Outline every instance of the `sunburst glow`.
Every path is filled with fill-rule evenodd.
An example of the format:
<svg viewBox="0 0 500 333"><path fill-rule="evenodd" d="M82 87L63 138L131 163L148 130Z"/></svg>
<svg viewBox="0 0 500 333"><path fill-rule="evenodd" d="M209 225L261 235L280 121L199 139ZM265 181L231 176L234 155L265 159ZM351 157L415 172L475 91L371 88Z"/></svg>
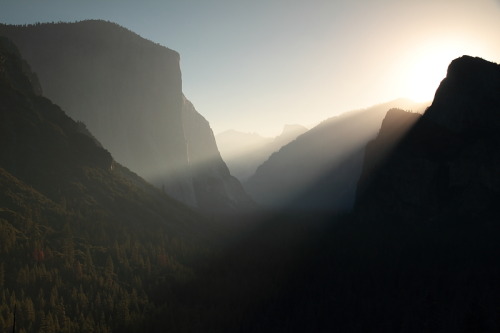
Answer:
<svg viewBox="0 0 500 333"><path fill-rule="evenodd" d="M447 68L452 60L463 55L469 55L473 56L481 54L477 47L472 47L466 43L454 42L440 42L423 47L412 56L412 63L410 72L407 76L408 83L407 85L408 97L418 102L429 101L433 99L436 90L440 82L446 75Z"/></svg>

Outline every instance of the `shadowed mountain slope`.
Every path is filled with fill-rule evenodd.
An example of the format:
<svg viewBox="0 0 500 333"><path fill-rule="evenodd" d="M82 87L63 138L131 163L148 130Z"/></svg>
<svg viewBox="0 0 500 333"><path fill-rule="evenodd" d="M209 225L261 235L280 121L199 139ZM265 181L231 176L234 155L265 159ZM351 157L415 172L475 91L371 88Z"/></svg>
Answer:
<svg viewBox="0 0 500 333"><path fill-rule="evenodd" d="M22 26L0 25L0 34L12 39L38 76L46 96L62 107L74 119L82 121L103 145L108 148L116 159L170 195L189 205L211 209L214 198L222 198L222 202L217 203L214 209L229 211L245 207L250 201L227 169L223 172L218 166L223 162L217 149L208 122L188 123L200 117L184 116L184 112L197 113L193 106L183 96L179 56L177 52L144 39L132 32L113 23L102 21L84 21L75 23L41 24ZM188 161L199 161L201 157L194 155L201 150L188 149L188 142L192 145L205 145L203 151L211 155L205 166L211 161L216 164L199 173L200 169ZM195 177L197 184L203 183L204 193L198 193L199 185L192 184ZM214 196L206 197L212 188L217 188ZM199 127L199 133L185 129ZM216 169L220 170L214 174L209 171Z"/></svg>
<svg viewBox="0 0 500 333"><path fill-rule="evenodd" d="M332 117L300 136L294 141L283 147L258 168L256 172L244 185L248 193L262 206L275 209L285 207L296 210L313 211L345 211L351 208L354 200L357 182L361 172L364 147L369 140L376 136L383 118L388 109L398 106L423 111L424 105L401 99L362 110L348 112L336 117Z"/></svg>

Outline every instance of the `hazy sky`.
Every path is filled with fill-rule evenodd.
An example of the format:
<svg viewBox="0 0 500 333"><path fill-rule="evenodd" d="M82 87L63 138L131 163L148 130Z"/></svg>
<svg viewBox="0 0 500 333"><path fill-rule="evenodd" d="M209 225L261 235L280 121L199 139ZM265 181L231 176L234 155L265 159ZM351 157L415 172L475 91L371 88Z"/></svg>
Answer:
<svg viewBox="0 0 500 333"><path fill-rule="evenodd" d="M0 22L20 24L25 23L98 19L113 21L153 41L180 52L184 92L200 113L208 119L215 133L233 129L270 135L278 134L285 123L298 123L309 126L341 112L368 106L400 97L407 97L419 100L431 100L440 80L445 76L447 64L454 58L463 54L478 56L500 64L500 0L369 0L365 1L339 0L251 0L160 0L156 1L140 0L0 0Z"/></svg>

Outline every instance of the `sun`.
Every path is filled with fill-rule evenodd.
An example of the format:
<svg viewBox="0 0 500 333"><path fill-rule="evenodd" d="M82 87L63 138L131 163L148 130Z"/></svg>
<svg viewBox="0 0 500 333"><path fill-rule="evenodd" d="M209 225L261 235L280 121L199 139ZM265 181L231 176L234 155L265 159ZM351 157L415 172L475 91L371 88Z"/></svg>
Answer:
<svg viewBox="0 0 500 333"><path fill-rule="evenodd" d="M435 93L441 81L446 77L447 69L452 60L465 55L476 56L480 56L482 52L481 48L476 44L467 40L449 39L443 39L425 43L414 49L405 64L405 77L406 86L405 88L406 96L417 102L421 102L432 101Z"/></svg>
<svg viewBox="0 0 500 333"><path fill-rule="evenodd" d="M425 50L418 52L418 57L415 58L408 77L407 91L410 98L417 102L431 101L440 83L446 76L448 66L452 60L465 54L461 48L448 45L433 45L435 46L425 48Z"/></svg>

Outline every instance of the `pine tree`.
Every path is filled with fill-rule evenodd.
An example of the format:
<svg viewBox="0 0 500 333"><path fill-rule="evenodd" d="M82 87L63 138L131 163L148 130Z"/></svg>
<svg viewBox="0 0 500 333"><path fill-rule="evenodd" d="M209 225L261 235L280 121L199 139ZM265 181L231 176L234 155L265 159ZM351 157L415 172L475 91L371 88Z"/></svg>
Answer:
<svg viewBox="0 0 500 333"><path fill-rule="evenodd" d="M23 305L22 310L26 319L30 322L32 323L35 322L35 310L33 302L31 299L32 298L27 297L23 302Z"/></svg>
<svg viewBox="0 0 500 333"><path fill-rule="evenodd" d="M92 275L95 273L95 269L91 253L89 247L87 246L85 250L84 265L85 265L86 273Z"/></svg>
<svg viewBox="0 0 500 333"><path fill-rule="evenodd" d="M3 288L4 287L5 275L5 269L3 261L0 265L0 288Z"/></svg>
<svg viewBox="0 0 500 333"><path fill-rule="evenodd" d="M63 233L63 252L66 260L66 264L70 266L73 264L74 260L75 251L74 248L74 241L72 232L70 227L68 223L64 226L62 233Z"/></svg>

